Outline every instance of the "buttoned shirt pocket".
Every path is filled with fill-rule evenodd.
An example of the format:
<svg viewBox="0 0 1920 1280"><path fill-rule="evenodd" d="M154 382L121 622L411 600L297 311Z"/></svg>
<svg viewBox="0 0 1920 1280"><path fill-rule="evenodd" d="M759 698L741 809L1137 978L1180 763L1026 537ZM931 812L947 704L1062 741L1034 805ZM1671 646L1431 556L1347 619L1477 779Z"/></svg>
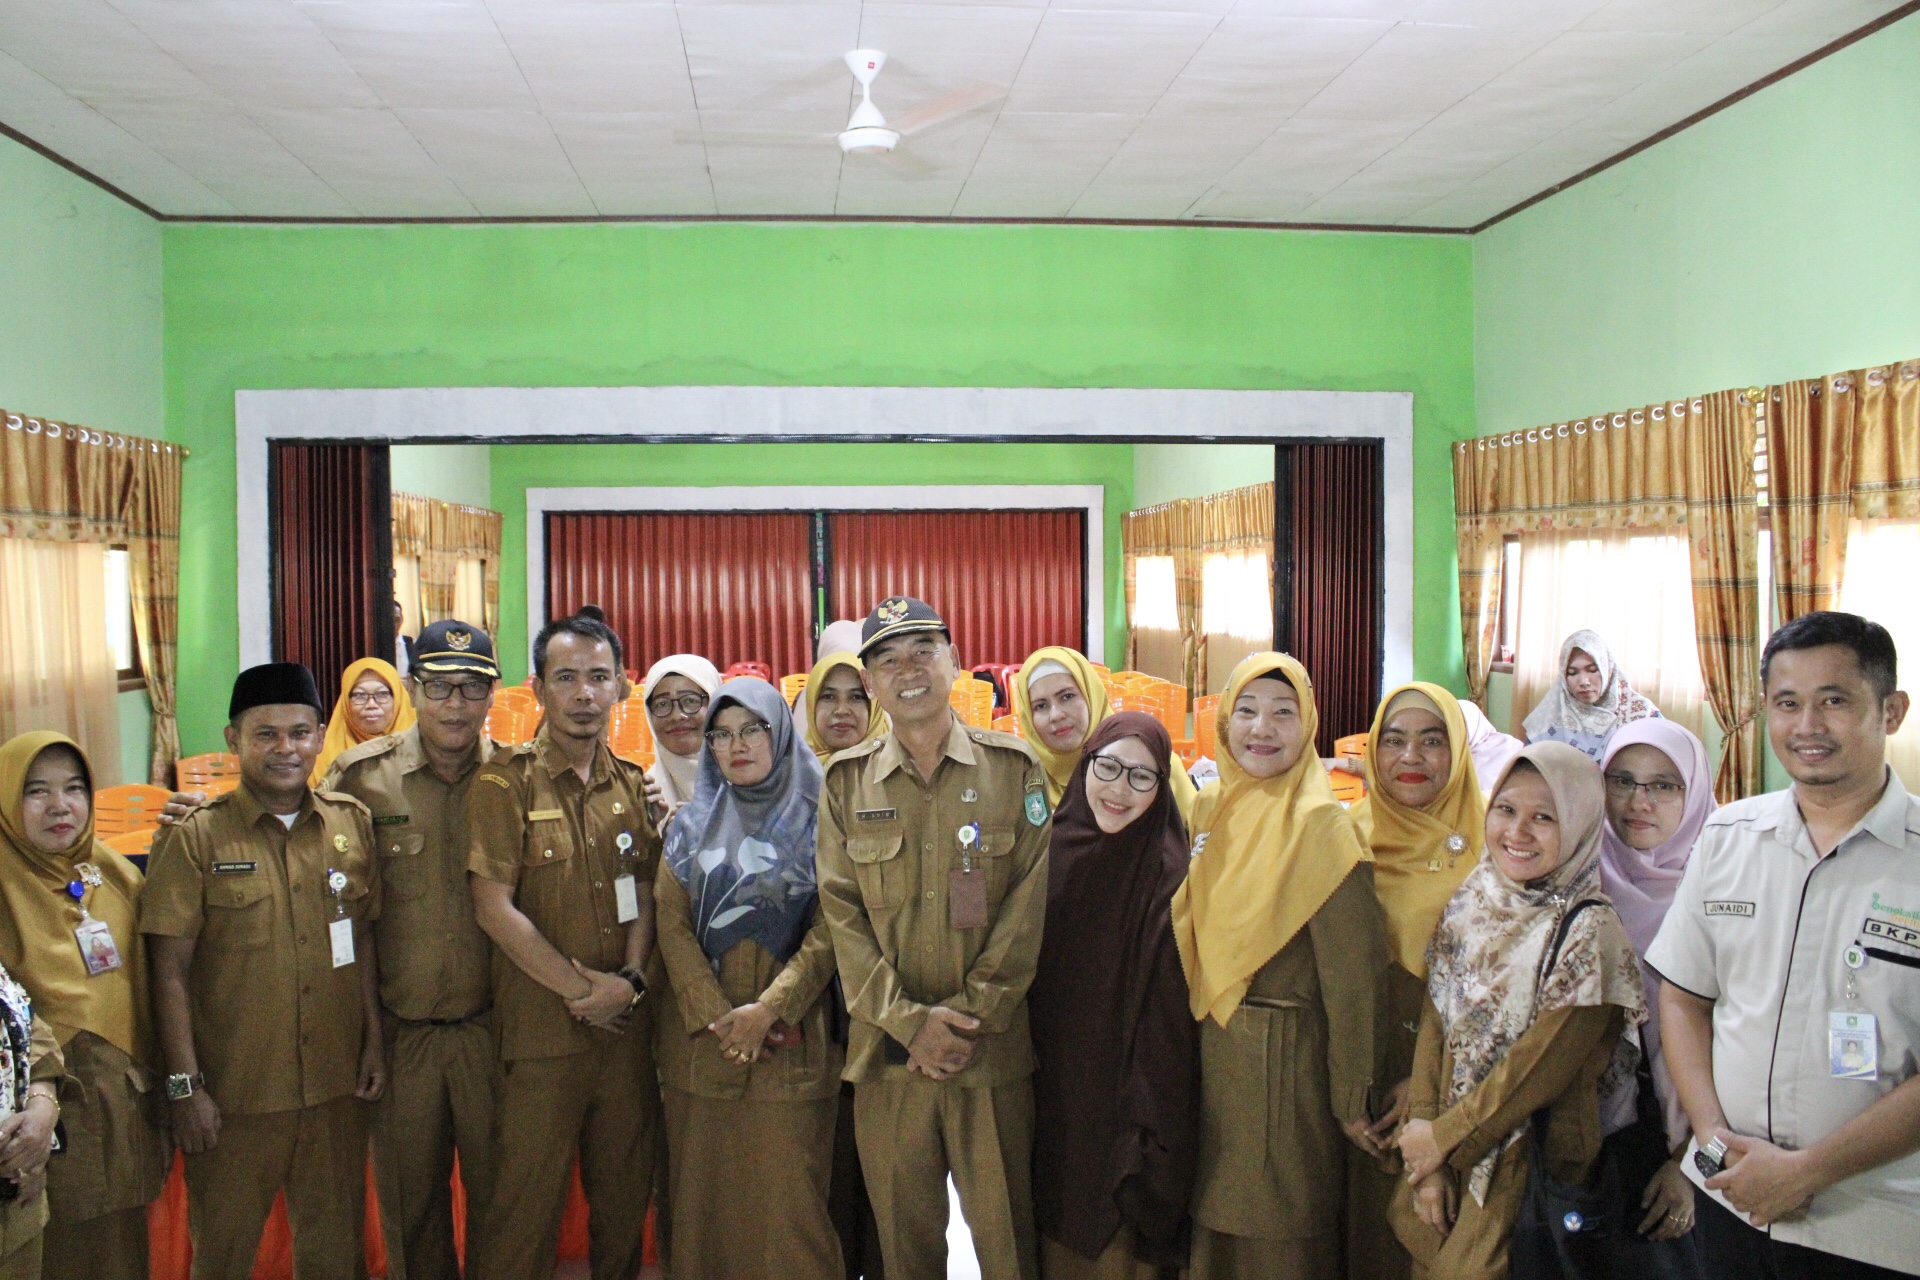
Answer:
<svg viewBox="0 0 1920 1280"><path fill-rule="evenodd" d="M543 811L536 811L528 816L521 860L523 867L530 869L564 864L574 857L574 842L570 826L559 810L554 810L551 817L542 816Z"/></svg>
<svg viewBox="0 0 1920 1280"><path fill-rule="evenodd" d="M265 872L256 871L244 875L212 877L206 896L206 918L201 943L224 949L252 950L266 947L270 943L273 911L271 881Z"/></svg>
<svg viewBox="0 0 1920 1280"><path fill-rule="evenodd" d="M1018 829L1012 826L983 826L976 856L987 876L986 889L990 911L998 908L1010 887L1014 872L1014 865L1010 855L1014 852Z"/></svg>
<svg viewBox="0 0 1920 1280"><path fill-rule="evenodd" d="M429 889L430 869L422 855L426 838L421 833L384 836L380 844L380 868L384 895L395 900L404 901L417 899Z"/></svg>
<svg viewBox="0 0 1920 1280"><path fill-rule="evenodd" d="M903 832L896 830L891 832L864 834L847 837L846 848L848 859L852 862L864 904L870 910L896 910L904 903L907 891L905 865L900 855L903 844Z"/></svg>

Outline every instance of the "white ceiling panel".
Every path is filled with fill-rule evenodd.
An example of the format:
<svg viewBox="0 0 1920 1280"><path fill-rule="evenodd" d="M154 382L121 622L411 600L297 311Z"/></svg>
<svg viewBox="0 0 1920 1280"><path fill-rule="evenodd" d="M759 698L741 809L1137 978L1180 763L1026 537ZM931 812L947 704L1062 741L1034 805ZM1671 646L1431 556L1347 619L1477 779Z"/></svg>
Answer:
<svg viewBox="0 0 1920 1280"><path fill-rule="evenodd" d="M832 0L0 0L0 121L167 215L323 217L719 216L741 215L1294 220L1470 227L1676 123L1896 8L1900 0ZM859 96L842 56L856 46L888 53L873 99L907 135L892 155L842 157L834 140Z"/></svg>

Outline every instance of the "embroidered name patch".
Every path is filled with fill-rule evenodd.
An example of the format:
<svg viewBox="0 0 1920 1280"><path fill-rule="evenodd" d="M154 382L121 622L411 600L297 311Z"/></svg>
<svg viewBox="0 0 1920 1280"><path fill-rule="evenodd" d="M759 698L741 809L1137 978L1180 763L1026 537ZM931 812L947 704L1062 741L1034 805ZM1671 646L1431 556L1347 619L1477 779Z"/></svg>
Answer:
<svg viewBox="0 0 1920 1280"><path fill-rule="evenodd" d="M1725 916L1751 918L1755 915L1755 903L1744 901L1721 900L1704 902L1704 913L1708 916Z"/></svg>
<svg viewBox="0 0 1920 1280"><path fill-rule="evenodd" d="M1907 926L1871 917L1867 917L1863 923L1862 930L1865 935L1895 942L1909 947L1920 947L1920 930Z"/></svg>
<svg viewBox="0 0 1920 1280"><path fill-rule="evenodd" d="M888 807L875 809L856 810L855 815L857 821L864 822L893 821L897 819L898 813L897 808Z"/></svg>
<svg viewBox="0 0 1920 1280"><path fill-rule="evenodd" d="M404 824L410 822L410 815L404 814L394 814L392 815L381 815L373 817L373 821L376 826Z"/></svg>
<svg viewBox="0 0 1920 1280"><path fill-rule="evenodd" d="M565 815L562 809L550 809L530 810L527 815L528 820L536 822L541 821L562 820Z"/></svg>
<svg viewBox="0 0 1920 1280"><path fill-rule="evenodd" d="M212 862L211 870L214 875L250 874L256 871L257 863L253 861Z"/></svg>

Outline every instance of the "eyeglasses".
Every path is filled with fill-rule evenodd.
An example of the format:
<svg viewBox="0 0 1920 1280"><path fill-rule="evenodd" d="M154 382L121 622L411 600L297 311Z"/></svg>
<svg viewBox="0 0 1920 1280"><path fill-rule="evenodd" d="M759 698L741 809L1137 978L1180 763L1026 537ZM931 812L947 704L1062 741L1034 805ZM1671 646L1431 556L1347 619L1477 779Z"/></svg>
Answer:
<svg viewBox="0 0 1920 1280"><path fill-rule="evenodd" d="M933 664L944 647L933 640L922 640L902 648L896 648L866 662L868 669L891 675L910 665L914 667L926 667Z"/></svg>
<svg viewBox="0 0 1920 1280"><path fill-rule="evenodd" d="M738 731L726 729L714 729L706 732L705 739L709 746L717 751L727 750L737 739L741 746L751 749L768 740L771 727L764 722L755 721L742 726Z"/></svg>
<svg viewBox="0 0 1920 1280"><path fill-rule="evenodd" d="M393 694L388 688L364 691L358 690L349 692L348 699L351 706L377 706L390 704L393 700Z"/></svg>
<svg viewBox="0 0 1920 1280"><path fill-rule="evenodd" d="M676 710L685 715L694 715L702 711L707 705L709 700L706 694L698 692L688 692L678 695L659 694L646 702L648 713L657 718L664 718Z"/></svg>
<svg viewBox="0 0 1920 1280"><path fill-rule="evenodd" d="M1158 771L1142 766L1129 767L1116 758L1105 755L1095 755L1090 762L1090 770L1094 777L1105 782L1115 781L1125 773L1129 787L1137 793L1150 794L1158 787L1164 775Z"/></svg>
<svg viewBox="0 0 1920 1280"><path fill-rule="evenodd" d="M457 690L462 698L469 702L481 702L492 692L492 683L487 681L463 681L457 682L440 679L428 679L420 682L421 692L427 700L437 702L446 700Z"/></svg>
<svg viewBox="0 0 1920 1280"><path fill-rule="evenodd" d="M1652 801L1659 804L1671 803L1683 799L1685 794L1685 784L1659 779L1649 782L1640 782L1631 775L1623 773L1607 773L1605 780L1609 794L1618 799L1632 798L1637 791L1645 791Z"/></svg>

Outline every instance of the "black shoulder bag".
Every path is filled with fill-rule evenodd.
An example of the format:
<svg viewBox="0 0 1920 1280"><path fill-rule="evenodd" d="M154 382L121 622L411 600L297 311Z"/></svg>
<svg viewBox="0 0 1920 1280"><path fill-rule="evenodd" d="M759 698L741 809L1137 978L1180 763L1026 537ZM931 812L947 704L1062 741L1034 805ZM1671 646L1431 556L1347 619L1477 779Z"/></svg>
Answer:
<svg viewBox="0 0 1920 1280"><path fill-rule="evenodd" d="M1562 1182L1546 1166L1550 1108L1537 1109L1530 1121L1531 1156L1526 1191L1512 1237L1510 1252L1511 1280L1699 1280L1702 1274L1692 1232L1672 1241L1654 1241L1636 1230L1646 1211L1639 1206L1646 1187L1668 1156L1664 1124L1643 1040L1636 1070L1637 1112L1634 1123L1606 1138L1585 1185ZM1543 974L1551 972L1570 926L1581 910L1599 901L1590 899L1576 904L1560 922Z"/></svg>

